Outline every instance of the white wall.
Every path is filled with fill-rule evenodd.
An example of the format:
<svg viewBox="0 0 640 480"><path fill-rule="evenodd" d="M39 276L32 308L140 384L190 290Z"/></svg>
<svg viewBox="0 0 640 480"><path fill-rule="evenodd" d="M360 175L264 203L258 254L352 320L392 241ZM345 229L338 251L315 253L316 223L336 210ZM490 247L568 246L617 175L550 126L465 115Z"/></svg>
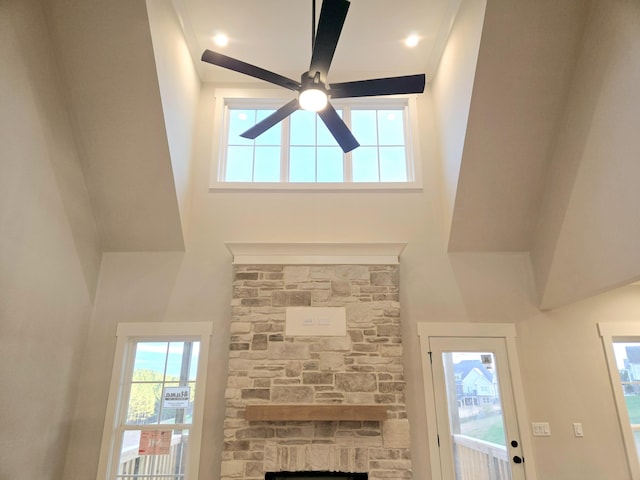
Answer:
<svg viewBox="0 0 640 480"><path fill-rule="evenodd" d="M465 318L470 321L515 323L517 331L517 344L530 422L550 422L551 437L523 437L533 444L538 480L597 480L608 479L625 480L630 478L625 457L603 350L596 324L600 321L635 321L640 311L640 287L634 286L614 291L549 312L541 312L536 307L534 282L526 254L452 254L451 259L466 309ZM573 437L572 422L582 422L585 434L583 438ZM523 435L530 435L530 425L520 425Z"/></svg>
<svg viewBox="0 0 640 480"><path fill-rule="evenodd" d="M77 385L101 256L96 227L59 82L59 75L49 49L51 43L40 2L29 0L7 0L0 3L0 342L0 377L3 388L0 403L2 422L0 441L0 478L56 480L62 478L66 448L75 401Z"/></svg>
<svg viewBox="0 0 640 480"><path fill-rule="evenodd" d="M83 480L95 477L118 321L213 321L214 333L210 359L201 465L201 478L218 478L223 440L222 424L228 350L232 272L230 255L223 241L320 242L406 241L408 245L401 257L400 277L407 402L411 425L414 479L429 479L426 426L420 355L415 324L420 321L510 322L516 324L521 365L530 420L551 422L552 437L528 438L537 453L535 460L540 480L628 480L614 405L596 326L596 321L633 320L640 312L639 287L628 287L548 312L541 312L536 305L533 275L527 254L447 254L438 153L442 150L436 132L434 100L429 92L419 100L424 187L422 192L350 193L291 193L209 192L208 183L212 157L213 112L216 99L211 85L201 89L194 157L193 203L187 219L190 226L185 253L109 253L104 256L92 320L87 353L84 357L72 437L64 480ZM571 433L571 422L583 422L586 437L577 440ZM525 437L529 426L522 425Z"/></svg>
<svg viewBox="0 0 640 480"><path fill-rule="evenodd" d="M621 0L594 2L586 29L581 53L576 69L563 125L557 135L557 141L532 251L537 282L540 286L543 307L552 308L636 280L640 269L640 251L637 247L637 240L640 235L640 218L637 207L640 197L637 180L640 176L640 139L636 128L640 121L640 98L636 92L640 80L640 3Z"/></svg>
<svg viewBox="0 0 640 480"><path fill-rule="evenodd" d="M188 232L187 221L189 217L191 182L192 178L192 150L200 89L200 80L192 61L180 23L171 0L147 0L147 8L154 50L154 54L169 148L178 204L183 231Z"/></svg>
<svg viewBox="0 0 640 480"><path fill-rule="evenodd" d="M459 177L470 106L486 5L486 1L463 0L460 4L455 20L435 76L430 85L432 91L440 151L441 165L441 184L445 224L444 229L447 243L450 230Z"/></svg>
<svg viewBox="0 0 640 480"><path fill-rule="evenodd" d="M532 420L551 422L552 437L530 439L537 453L536 462L542 480L600 480L604 478L627 479L613 402L595 325L597 318L628 320L639 309L633 303L617 306L620 300L629 301L634 292L612 293L566 309L544 314L536 308L534 283L527 254L447 254L436 174L438 170L434 149L435 136L430 94L420 99L420 126L425 184L423 192L397 193L292 193L208 192L208 179L211 166L214 94L212 86L203 86L199 113L193 205L190 214L191 230L185 253L109 253L104 256L89 341L91 348L86 356L65 480L94 478L118 321L213 321L214 333L210 359L201 465L202 478L218 477L223 439L222 424L228 350L232 272L231 259L223 241L308 242L405 241L409 244L401 256L400 281L408 408L411 424L414 479L429 479L426 426L420 356L416 327L417 321L513 322L517 327L524 382ZM586 429L584 439L570 438L570 424L580 420ZM597 312L611 312L602 318Z"/></svg>
<svg viewBox="0 0 640 480"><path fill-rule="evenodd" d="M157 73L146 2L141 0L42 0L51 32L51 40L46 45L46 52L54 57L63 77L77 145L82 155L84 168L104 251L181 251L184 247L182 224L175 180Z"/></svg>

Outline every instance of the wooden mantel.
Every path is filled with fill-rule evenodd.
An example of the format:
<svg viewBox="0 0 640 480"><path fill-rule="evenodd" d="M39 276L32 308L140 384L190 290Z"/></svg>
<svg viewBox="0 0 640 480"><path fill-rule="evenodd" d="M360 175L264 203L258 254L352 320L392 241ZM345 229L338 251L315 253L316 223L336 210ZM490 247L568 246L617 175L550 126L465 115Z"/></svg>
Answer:
<svg viewBox="0 0 640 480"><path fill-rule="evenodd" d="M274 404L256 405L247 405L245 415L246 421L337 421L341 420L348 421L383 421L387 419L387 407L382 405L338 404L314 404L310 405L304 404Z"/></svg>

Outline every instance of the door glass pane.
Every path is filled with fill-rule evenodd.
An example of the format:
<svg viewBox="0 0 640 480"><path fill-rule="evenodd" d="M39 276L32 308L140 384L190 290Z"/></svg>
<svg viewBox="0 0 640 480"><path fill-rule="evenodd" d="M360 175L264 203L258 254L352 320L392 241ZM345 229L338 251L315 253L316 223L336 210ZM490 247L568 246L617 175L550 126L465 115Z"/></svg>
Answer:
<svg viewBox="0 0 640 480"><path fill-rule="evenodd" d="M471 479L504 480L511 479L511 472L505 437L505 430L495 358L491 352L443 352L442 357L444 368L446 388L456 479L461 480Z"/></svg>
<svg viewBox="0 0 640 480"><path fill-rule="evenodd" d="M180 480L184 478L189 435L187 430L160 430L129 430L123 432L122 444L116 478L124 480L140 480L147 479Z"/></svg>
<svg viewBox="0 0 640 480"><path fill-rule="evenodd" d="M615 342L613 345L618 370L628 415L636 446L636 450L640 457L640 343L629 343Z"/></svg>

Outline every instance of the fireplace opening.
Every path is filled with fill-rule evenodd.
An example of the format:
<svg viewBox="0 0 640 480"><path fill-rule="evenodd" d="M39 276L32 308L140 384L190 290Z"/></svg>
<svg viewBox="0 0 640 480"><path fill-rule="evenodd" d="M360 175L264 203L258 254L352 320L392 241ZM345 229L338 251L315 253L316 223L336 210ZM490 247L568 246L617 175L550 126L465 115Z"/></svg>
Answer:
<svg viewBox="0 0 640 480"><path fill-rule="evenodd" d="M343 472L321 471L299 471L295 472L283 471L278 472L267 472L265 475L265 480L335 480L368 480L368 474L364 472Z"/></svg>

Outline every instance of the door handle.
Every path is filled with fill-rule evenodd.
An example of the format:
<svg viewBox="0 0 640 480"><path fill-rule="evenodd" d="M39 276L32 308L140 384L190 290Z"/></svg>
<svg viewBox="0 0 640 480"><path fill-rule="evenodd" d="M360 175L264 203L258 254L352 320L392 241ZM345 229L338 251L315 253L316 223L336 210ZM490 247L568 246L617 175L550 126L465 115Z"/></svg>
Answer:
<svg viewBox="0 0 640 480"><path fill-rule="evenodd" d="M524 459L521 457L516 455L516 456L513 457L513 462L517 464L523 463Z"/></svg>

